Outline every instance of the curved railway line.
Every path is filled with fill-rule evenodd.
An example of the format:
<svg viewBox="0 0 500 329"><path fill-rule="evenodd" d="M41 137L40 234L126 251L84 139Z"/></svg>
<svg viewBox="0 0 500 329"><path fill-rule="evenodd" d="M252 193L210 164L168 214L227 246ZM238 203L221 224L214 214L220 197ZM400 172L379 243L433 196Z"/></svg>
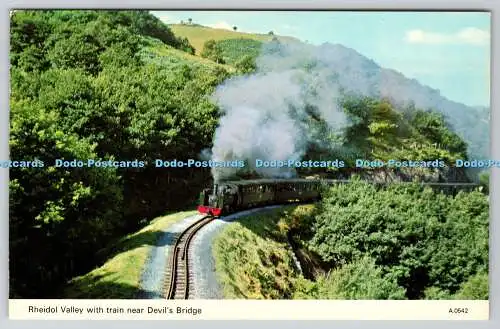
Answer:
<svg viewBox="0 0 500 329"><path fill-rule="evenodd" d="M204 211L211 209L209 204L201 204L198 209L202 213L207 213L202 217L197 219L187 227L179 232L169 253L162 282L160 281L162 297L166 299L188 299L193 296L192 288L194 273L190 266L190 261L189 254L191 246L191 241L198 231L213 220L218 217L219 213L208 213ZM252 193L257 194L266 192L256 188L248 189L249 186L252 187L275 183L274 181L268 180L260 180L258 181L228 182L240 188L239 193L243 193L250 201L254 201L244 207L239 207L232 209L226 213L232 213L249 209L261 206L267 206L267 202L255 202L255 198L251 199ZM472 183L422 183L425 185L443 190L471 190L479 185ZM287 189L276 189L274 193L297 193L301 191ZM274 200L278 204L286 204L293 201L281 198ZM301 187L300 183L306 182L305 180L285 182L297 184L293 186ZM202 199L207 203L208 190L202 193ZM337 180L329 183L349 183L350 181ZM215 193L220 191L215 186L214 191L214 196L218 196ZM221 194L220 198L225 198L226 194ZM212 198L212 200L217 202L218 198ZM302 200L293 200L297 202Z"/></svg>
<svg viewBox="0 0 500 329"><path fill-rule="evenodd" d="M204 217L190 225L178 235L173 246L167 266L166 280L164 286L164 297L167 299L189 299L190 285L189 256L189 249L191 241L195 234L204 226L213 220L214 216L204 216Z"/></svg>

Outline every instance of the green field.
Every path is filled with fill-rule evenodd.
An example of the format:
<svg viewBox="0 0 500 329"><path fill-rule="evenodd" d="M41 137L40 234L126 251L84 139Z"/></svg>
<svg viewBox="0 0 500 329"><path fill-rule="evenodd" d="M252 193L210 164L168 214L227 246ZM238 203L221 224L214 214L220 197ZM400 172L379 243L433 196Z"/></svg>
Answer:
<svg viewBox="0 0 500 329"><path fill-rule="evenodd" d="M214 40L216 41L230 39L242 39L240 38L262 41L271 41L274 35L248 33L233 31L222 29L216 29L197 25L177 24L168 25L176 36L187 38L192 46L194 47L197 55L199 55L203 49L204 43L209 40ZM286 36L276 36L278 40L289 41L299 41L298 39Z"/></svg>
<svg viewBox="0 0 500 329"><path fill-rule="evenodd" d="M219 68L231 73L235 72L234 67L230 65L218 64L211 60L200 56L196 56L175 48L164 44L155 39L150 38L144 41L149 45L142 49L143 56L148 56L151 61L163 65L167 64L165 68L168 68L168 65L177 64L184 64L201 69L212 68Z"/></svg>

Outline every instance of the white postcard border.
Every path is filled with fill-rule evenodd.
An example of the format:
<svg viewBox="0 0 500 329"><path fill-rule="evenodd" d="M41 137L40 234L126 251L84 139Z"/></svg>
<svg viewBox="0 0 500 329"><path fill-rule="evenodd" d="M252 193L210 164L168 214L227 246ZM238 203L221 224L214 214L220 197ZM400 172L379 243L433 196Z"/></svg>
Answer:
<svg viewBox="0 0 500 329"><path fill-rule="evenodd" d="M45 300L11 299L9 303L9 318L14 319L53 320L489 320L489 301L485 300L327 300L59 300Z"/></svg>
<svg viewBox="0 0 500 329"><path fill-rule="evenodd" d="M8 140L9 118L8 109L8 25L8 9L13 8L40 8L44 7L87 8L146 8L155 9L234 8L247 9L255 7L273 9L283 8L306 9L322 8L339 9L378 9L382 10L395 9L474 9L493 10L492 35L492 52L491 59L500 58L498 23L500 1L484 0L401 0L386 1L359 0L354 2L350 0L281 1L277 0L271 1L249 0L238 2L227 0L220 0L216 2L209 2L201 0L171 0L167 1L157 0L90 0L86 1L48 0L43 1L29 0L9 0L0 3L2 18L0 22L1 29L0 40L4 43L0 55L2 77L0 95L0 158L8 158ZM446 321L436 322L429 321L411 322L383 321L375 322L322 322L308 323L287 321L281 322L236 323L238 328L273 327L281 326L289 328L301 327L328 328L339 326L343 328L399 328L403 326L408 329L424 327L429 328L496 328L500 327L500 306L498 301L500 297L500 283L491 279L500 277L498 268L500 254L499 250L500 228L499 220L500 202L491 202L490 240L490 321L471 322L467 321L451 322ZM7 321L8 311L8 180L8 170L0 170L0 211L2 220L0 224L0 260L2 264L0 268L0 294L6 297L0 301L0 328L52 328L59 323L68 328L87 328L88 324L80 322L65 322ZM500 126L500 114L497 108L500 102L498 94L493 91L498 90L500 73L499 65L492 63L492 84L491 121L492 127ZM99 324L108 328L114 326L122 328L129 328L146 325L150 328L165 328L163 323L116 321ZM491 129L491 158L500 159L500 129ZM500 176L498 169L493 169L491 179L491 199L495 201L499 194ZM234 328L236 322L227 323L217 321L208 323L203 327L214 328ZM200 325L199 323L175 322L176 328L189 328Z"/></svg>

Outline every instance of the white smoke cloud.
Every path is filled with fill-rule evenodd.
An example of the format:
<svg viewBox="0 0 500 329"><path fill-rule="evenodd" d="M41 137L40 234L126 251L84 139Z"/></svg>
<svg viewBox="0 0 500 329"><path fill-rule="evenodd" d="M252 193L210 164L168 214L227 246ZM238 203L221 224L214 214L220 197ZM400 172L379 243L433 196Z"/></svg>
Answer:
<svg viewBox="0 0 500 329"><path fill-rule="evenodd" d="M219 161L246 160L249 167L264 176L291 176L295 171L287 168L254 168L255 159L269 160L300 160L306 152L308 144L316 143L328 148L324 141L310 129L308 123L312 115L322 119L328 124L330 131L334 132L347 124L343 111L339 106L339 89L335 81L334 71L310 46L273 44L265 49L257 61L257 73L252 75L236 77L219 86L214 95L214 99L224 113L216 130L212 152L212 160ZM224 179L234 174L238 169L214 168L212 172L215 180Z"/></svg>

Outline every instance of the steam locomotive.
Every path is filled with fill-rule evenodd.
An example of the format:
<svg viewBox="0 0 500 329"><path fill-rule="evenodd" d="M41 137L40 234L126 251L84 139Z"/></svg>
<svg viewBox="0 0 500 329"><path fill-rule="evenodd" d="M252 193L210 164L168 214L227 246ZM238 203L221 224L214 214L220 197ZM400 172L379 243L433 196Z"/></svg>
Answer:
<svg viewBox="0 0 500 329"><path fill-rule="evenodd" d="M224 215L239 211L256 207L260 207L270 205L316 201L320 198L320 194L324 186L335 184L343 184L351 182L350 180L318 179L258 179L254 180L228 181L213 185L213 189L205 189L200 193L200 197L198 209L199 212L216 216ZM423 183L423 184L447 193L455 193L461 190L472 190L480 185L472 183Z"/></svg>
<svg viewBox="0 0 500 329"><path fill-rule="evenodd" d="M346 180L328 180L306 179L289 179L285 180L281 179L259 179L257 180L227 181L219 184L214 184L213 189L204 189L200 194L200 200L198 208L198 212L217 216L256 207L277 204L283 204L295 202L307 202L319 199L322 186L335 183L346 183L350 181Z"/></svg>

